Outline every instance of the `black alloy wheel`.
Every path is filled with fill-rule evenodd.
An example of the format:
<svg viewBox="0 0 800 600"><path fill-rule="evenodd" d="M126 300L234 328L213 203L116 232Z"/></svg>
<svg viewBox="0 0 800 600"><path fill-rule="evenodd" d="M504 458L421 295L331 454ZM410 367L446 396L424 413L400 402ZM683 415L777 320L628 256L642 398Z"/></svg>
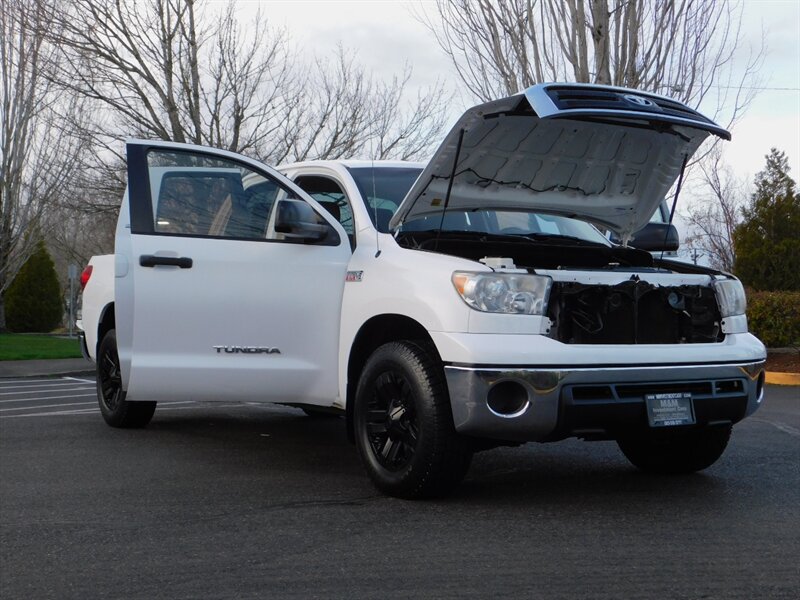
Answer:
<svg viewBox="0 0 800 600"><path fill-rule="evenodd" d="M368 403L367 424L370 445L375 456L381 465L391 471L397 471L407 466L413 458L417 444L419 432L416 410L412 396L411 386L404 376L395 371L388 371L381 374L375 381L371 398Z"/></svg>
<svg viewBox="0 0 800 600"><path fill-rule="evenodd" d="M98 347L97 356L97 395L101 414L108 425L121 428L140 428L146 426L153 416L157 403L149 401L127 401L125 391L122 386L121 370L117 346L115 330L111 329L106 333Z"/></svg>
<svg viewBox="0 0 800 600"><path fill-rule="evenodd" d="M100 403L111 413L115 410L123 396L121 373L119 359L116 344L106 344L102 346L102 353L98 357L97 370L98 368L98 395Z"/></svg>
<svg viewBox="0 0 800 600"><path fill-rule="evenodd" d="M472 452L465 440L455 431L448 393L441 362L431 344L417 341L398 341L385 344L376 349L367 361L360 377L355 396L353 411L355 437L360 457L369 477L377 488L388 495L410 499L442 496L453 490L461 481L469 468Z"/></svg>

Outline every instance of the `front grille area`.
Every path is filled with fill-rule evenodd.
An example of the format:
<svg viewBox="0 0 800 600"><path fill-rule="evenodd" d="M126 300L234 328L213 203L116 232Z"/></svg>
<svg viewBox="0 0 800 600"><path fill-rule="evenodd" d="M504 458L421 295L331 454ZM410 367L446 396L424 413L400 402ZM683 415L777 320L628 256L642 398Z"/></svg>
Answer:
<svg viewBox="0 0 800 600"><path fill-rule="evenodd" d="M676 382L637 384L579 385L570 386L565 388L565 392L574 403L590 403L600 401L624 401L632 399L644 400L645 395L663 393L691 393L693 398L726 397L744 394L744 381L740 379L725 379L727 380Z"/></svg>
<svg viewBox="0 0 800 600"><path fill-rule="evenodd" d="M688 285L670 287L654 285L644 281L630 280L614 285L592 285L573 282L555 282L551 289L547 313L552 323L549 336L563 343L574 344L662 344L717 343L725 339L721 326L722 320L713 290L708 287Z"/></svg>
<svg viewBox="0 0 800 600"><path fill-rule="evenodd" d="M653 384L641 385L621 385L615 386L617 394L621 399L638 398L644 398L646 394L667 393L690 393L694 396L707 396L712 395L712 382L689 382L687 383Z"/></svg>
<svg viewBox="0 0 800 600"><path fill-rule="evenodd" d="M572 436L594 439L615 439L623 436L661 434L649 427L646 413L645 396L649 394L691 392L696 423L699 427L719 423L735 423L744 418L747 406L746 382L742 378L716 380L650 383L644 384L632 383L572 385L563 387L559 423L554 439Z"/></svg>
<svg viewBox="0 0 800 600"><path fill-rule="evenodd" d="M624 97L629 94L608 90L602 90L564 85L566 86L551 86L547 88L547 93L559 110L592 109L605 109L664 114L696 121L703 123L712 123L709 119L692 109L679 102L663 98L655 98L648 96L640 96L652 102L643 105L632 102ZM638 96L634 91L629 95Z"/></svg>

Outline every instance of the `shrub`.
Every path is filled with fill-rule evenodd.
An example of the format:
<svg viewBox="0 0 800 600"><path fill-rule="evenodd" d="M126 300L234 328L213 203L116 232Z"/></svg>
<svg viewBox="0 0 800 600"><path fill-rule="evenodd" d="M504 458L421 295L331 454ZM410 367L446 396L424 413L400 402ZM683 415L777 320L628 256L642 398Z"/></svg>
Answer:
<svg viewBox="0 0 800 600"><path fill-rule="evenodd" d="M61 323L63 312L60 287L53 262L43 243L39 242L33 254L24 264L5 294L5 305L8 331L19 332L50 332Z"/></svg>
<svg viewBox="0 0 800 600"><path fill-rule="evenodd" d="M747 296L747 313L749 329L755 335L768 347L800 346L800 292L761 292L749 290Z"/></svg>

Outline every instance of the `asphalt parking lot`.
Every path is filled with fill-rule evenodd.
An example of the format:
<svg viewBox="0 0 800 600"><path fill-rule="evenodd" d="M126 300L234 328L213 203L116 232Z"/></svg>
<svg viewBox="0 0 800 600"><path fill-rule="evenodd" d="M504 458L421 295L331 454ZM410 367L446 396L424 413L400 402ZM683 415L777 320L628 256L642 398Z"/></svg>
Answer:
<svg viewBox="0 0 800 600"><path fill-rule="evenodd" d="M104 424L95 403L93 378L0 379L0 598L459 598L463 597L640 598L796 598L800 580L800 388L768 386L764 407L736 428L726 455L707 472L686 477L652 477L631 468L613 443L572 441L493 450L476 456L466 482L453 497L433 502L409 502L383 497L371 487L345 437L342 419L312 419L293 408L229 403L162 403L146 430L113 430Z"/></svg>

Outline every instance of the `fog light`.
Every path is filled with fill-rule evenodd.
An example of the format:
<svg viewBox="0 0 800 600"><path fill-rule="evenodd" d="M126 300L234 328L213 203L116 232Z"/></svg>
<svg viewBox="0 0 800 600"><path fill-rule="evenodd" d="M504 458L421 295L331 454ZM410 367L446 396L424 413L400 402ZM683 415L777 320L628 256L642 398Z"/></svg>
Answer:
<svg viewBox="0 0 800 600"><path fill-rule="evenodd" d="M520 383L515 381L507 380L498 383L491 387L487 395L487 405L493 414L506 418L518 416L525 412L529 405L529 397L527 389Z"/></svg>

